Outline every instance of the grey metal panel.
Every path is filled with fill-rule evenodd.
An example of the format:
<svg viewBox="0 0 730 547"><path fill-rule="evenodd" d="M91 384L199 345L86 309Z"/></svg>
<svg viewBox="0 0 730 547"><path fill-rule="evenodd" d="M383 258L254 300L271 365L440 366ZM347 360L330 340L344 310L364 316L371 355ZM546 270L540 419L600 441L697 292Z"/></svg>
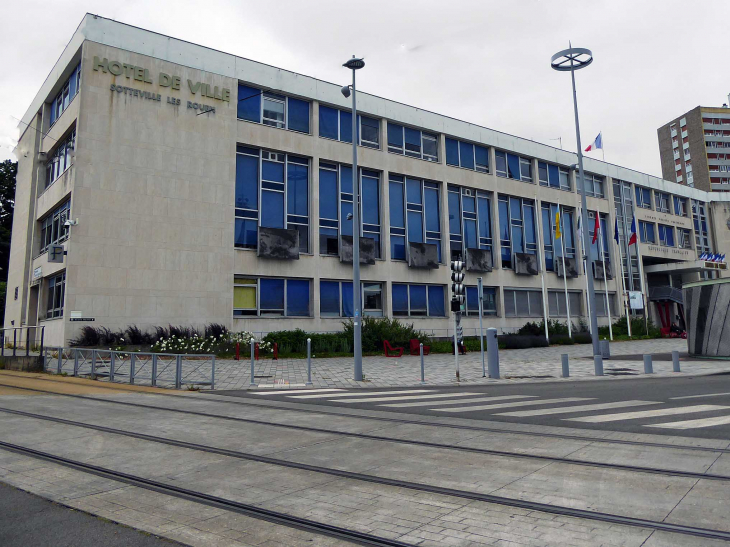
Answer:
<svg viewBox="0 0 730 547"><path fill-rule="evenodd" d="M602 261L593 261L593 265L594 279L603 280L604 276L604 270ZM607 279L613 279L613 276L610 262L605 263L605 271Z"/></svg>
<svg viewBox="0 0 730 547"><path fill-rule="evenodd" d="M717 286L713 285L703 287L703 302L707 291L710 295L706 297L708 299L705 304L701 306L700 313L706 316L703 339L702 340L702 355L712 355L708 353L708 348L710 344L712 329L712 323L714 316L715 305L717 296Z"/></svg>
<svg viewBox="0 0 730 547"><path fill-rule="evenodd" d="M707 355L715 356L719 355L719 347L722 339L723 329L725 325L730 305L730 287L723 285L715 285L713 293L713 308L710 326L708 330Z"/></svg>
<svg viewBox="0 0 730 547"><path fill-rule="evenodd" d="M491 251L482 249L466 249L466 268L468 271L483 272L491 272L493 268L493 259Z"/></svg>
<svg viewBox="0 0 730 547"><path fill-rule="evenodd" d="M538 275L537 255L525 253L514 253L514 268L515 274L522 275Z"/></svg>
<svg viewBox="0 0 730 547"><path fill-rule="evenodd" d="M577 263L575 258L569 258L565 257L565 268L567 272L567 278L575 278L579 275L577 267ZM563 258L556 258L558 266L558 270L557 271L558 277L563 277Z"/></svg>
<svg viewBox="0 0 730 547"><path fill-rule="evenodd" d="M684 288L683 291L684 307L686 327L688 348L688 353L693 354L694 352L694 343L696 320L696 311L697 295L694 288Z"/></svg>
<svg viewBox="0 0 730 547"><path fill-rule="evenodd" d="M409 267L415 268L432 269L437 269L439 266L437 244L419 243L409 242Z"/></svg>
<svg viewBox="0 0 730 547"><path fill-rule="evenodd" d="M364 237L360 237L359 259L360 265L375 265L375 239ZM340 250L339 254L341 262L352 264L353 260L353 236L342 235L340 241Z"/></svg>
<svg viewBox="0 0 730 547"><path fill-rule="evenodd" d="M288 260L299 260L299 232L296 230L292 230L273 228L259 227L259 234L257 254L259 257Z"/></svg>

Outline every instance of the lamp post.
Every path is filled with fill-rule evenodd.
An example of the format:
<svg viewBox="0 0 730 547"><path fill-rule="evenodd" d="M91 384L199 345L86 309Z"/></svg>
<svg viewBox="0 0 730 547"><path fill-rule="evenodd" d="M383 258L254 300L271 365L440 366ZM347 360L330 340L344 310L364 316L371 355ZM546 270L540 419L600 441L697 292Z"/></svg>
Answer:
<svg viewBox="0 0 730 547"><path fill-rule="evenodd" d="M342 65L352 71L352 143L353 163L352 167L353 179L353 264L354 334L353 348L354 354L354 380L359 382L363 380L362 365L362 354L361 331L362 321L361 298L360 267L359 253L360 247L359 243L360 235L360 195L357 159L357 128L356 89L355 72L365 66L364 60L354 56ZM342 92L346 99L350 94L349 86L343 86Z"/></svg>
<svg viewBox="0 0 730 547"><path fill-rule="evenodd" d="M575 80L575 71L586 67L593 62L592 52L584 48L573 48L571 44L569 49L559 51L551 57L551 67L558 71L570 71L572 83L577 148L582 210L581 213L583 229L583 240L582 245L583 257L587 267L588 261L588 252L590 239L587 220L587 212L582 148L581 144ZM589 310L593 355L601 355L599 346L597 322L594 307ZM589 275L586 267L585 274L587 276L588 302L595 302L595 296L593 278ZM596 375L602 375L604 371L596 369Z"/></svg>

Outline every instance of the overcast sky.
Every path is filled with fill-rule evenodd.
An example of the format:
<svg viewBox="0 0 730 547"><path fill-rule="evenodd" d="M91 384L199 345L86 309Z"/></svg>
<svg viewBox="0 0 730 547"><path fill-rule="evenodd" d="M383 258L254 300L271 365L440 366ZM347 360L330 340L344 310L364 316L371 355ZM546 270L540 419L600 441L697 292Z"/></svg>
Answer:
<svg viewBox="0 0 730 547"><path fill-rule="evenodd" d="M358 73L358 89L553 146L576 150L569 76L550 69L550 56L569 44L592 49L595 60L589 68L576 73L584 149L602 130L606 161L661 176L656 128L695 106L722 106L730 92L730 44L725 23L730 20L730 1L626 0L571 1L549 0L255 0L144 0L105 1L89 0L27 0L5 3L0 24L3 69L0 73L0 159L13 158L12 151L18 137L18 122L87 11L164 34L329 81L345 84L349 76L340 64L353 54L366 57L367 67Z"/></svg>

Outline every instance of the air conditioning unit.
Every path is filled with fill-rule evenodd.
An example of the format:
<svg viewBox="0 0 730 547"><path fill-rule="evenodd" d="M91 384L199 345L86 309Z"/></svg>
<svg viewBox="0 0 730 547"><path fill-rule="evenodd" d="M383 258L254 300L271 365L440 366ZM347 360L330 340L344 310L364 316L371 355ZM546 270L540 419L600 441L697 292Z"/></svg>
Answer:
<svg viewBox="0 0 730 547"><path fill-rule="evenodd" d="M473 197L473 191L472 189L464 188L463 190L463 194L464 196Z"/></svg>

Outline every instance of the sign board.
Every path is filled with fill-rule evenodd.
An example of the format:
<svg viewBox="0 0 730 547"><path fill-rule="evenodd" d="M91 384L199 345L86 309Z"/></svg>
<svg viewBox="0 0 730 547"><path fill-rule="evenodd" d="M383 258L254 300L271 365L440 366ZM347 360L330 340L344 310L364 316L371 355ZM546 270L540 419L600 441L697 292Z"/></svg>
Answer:
<svg viewBox="0 0 730 547"><path fill-rule="evenodd" d="M48 249L48 263L63 263L64 251L64 247L61 245L50 245Z"/></svg>
<svg viewBox="0 0 730 547"><path fill-rule="evenodd" d="M630 309L635 310L639 310L644 308L643 301L643 296L641 291L628 291L629 299L629 305Z"/></svg>
<svg viewBox="0 0 730 547"><path fill-rule="evenodd" d="M41 266L34 268L32 280L35 281L41 278L42 276L42 268Z"/></svg>
<svg viewBox="0 0 730 547"><path fill-rule="evenodd" d="M69 319L72 322L91 322L95 321L95 318L73 317Z"/></svg>

